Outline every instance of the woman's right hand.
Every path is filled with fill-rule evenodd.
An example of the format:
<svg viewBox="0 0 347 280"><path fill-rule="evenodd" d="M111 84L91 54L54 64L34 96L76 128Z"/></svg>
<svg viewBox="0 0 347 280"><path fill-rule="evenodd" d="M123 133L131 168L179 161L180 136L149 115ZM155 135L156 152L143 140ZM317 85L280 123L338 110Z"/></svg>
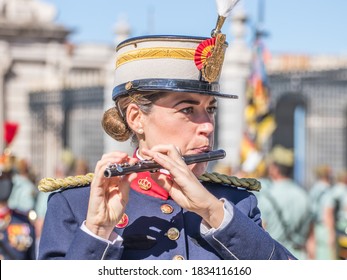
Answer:
<svg viewBox="0 0 347 280"><path fill-rule="evenodd" d="M104 177L104 172L108 165L124 163L134 164L139 159L131 158L124 152L111 152L113 153L104 154L95 167L94 177L91 186L88 210L86 221L86 227L95 234L103 238L108 239L115 226L121 219L125 210L128 200L130 183L137 175L133 173L133 174L108 178Z"/></svg>

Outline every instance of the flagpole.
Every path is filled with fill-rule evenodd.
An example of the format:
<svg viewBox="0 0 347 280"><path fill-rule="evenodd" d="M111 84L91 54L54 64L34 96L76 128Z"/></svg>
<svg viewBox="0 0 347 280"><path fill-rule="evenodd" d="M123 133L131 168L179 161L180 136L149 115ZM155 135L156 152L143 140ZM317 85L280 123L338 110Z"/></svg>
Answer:
<svg viewBox="0 0 347 280"><path fill-rule="evenodd" d="M261 38L266 35L266 33L264 29L265 13L265 0L258 0L258 16L257 23L255 29L255 34L254 39L255 41L260 38Z"/></svg>
<svg viewBox="0 0 347 280"><path fill-rule="evenodd" d="M251 71L247 84L246 96L247 100L247 104L245 108L246 128L244 137L242 143L243 153L241 153L242 165L242 170L249 176L263 176L265 161L264 162L265 152L271 136L276 127L276 124L274 116L270 107L269 92L265 65L266 61L264 61L265 57L264 47L261 41L263 37L269 35L264 30L265 0L258 0L258 17L254 26L253 43L253 53Z"/></svg>
<svg viewBox="0 0 347 280"><path fill-rule="evenodd" d="M265 0L258 0L258 23L262 24L264 23L265 9Z"/></svg>

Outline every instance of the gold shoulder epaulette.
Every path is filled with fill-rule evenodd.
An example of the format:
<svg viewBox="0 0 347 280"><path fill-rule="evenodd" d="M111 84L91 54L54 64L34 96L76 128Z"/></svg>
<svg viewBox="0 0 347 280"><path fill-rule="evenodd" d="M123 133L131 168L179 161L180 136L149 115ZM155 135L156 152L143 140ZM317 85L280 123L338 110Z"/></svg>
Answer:
<svg viewBox="0 0 347 280"><path fill-rule="evenodd" d="M57 190L64 189L70 187L80 187L89 185L92 182L94 175L93 173L89 173L85 175L71 176L64 178L45 178L41 180L40 181L38 187L39 191L44 192L52 192Z"/></svg>
<svg viewBox="0 0 347 280"><path fill-rule="evenodd" d="M205 173L199 177L199 180L206 182L222 183L225 184L252 191L260 191L261 187L261 183L257 180L253 178L239 178L234 176L230 176L214 172L212 173Z"/></svg>
<svg viewBox="0 0 347 280"><path fill-rule="evenodd" d="M71 176L64 178L60 178L56 179L52 178L45 178L40 181L38 187L39 191L44 192L51 192L66 188L81 187L89 185L92 182L94 175L93 173L89 173L85 175ZM261 189L261 185L259 181L253 178L240 178L233 176L229 176L215 172L211 173L205 173L198 178L201 181L206 182L221 183L231 185L237 187L246 189L252 191L258 191Z"/></svg>

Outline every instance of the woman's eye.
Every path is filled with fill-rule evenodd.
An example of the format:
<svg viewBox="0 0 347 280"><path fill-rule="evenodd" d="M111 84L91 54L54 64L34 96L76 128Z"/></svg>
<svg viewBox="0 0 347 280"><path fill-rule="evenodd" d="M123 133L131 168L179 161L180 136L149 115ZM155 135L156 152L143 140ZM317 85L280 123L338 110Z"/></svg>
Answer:
<svg viewBox="0 0 347 280"><path fill-rule="evenodd" d="M187 107L189 108L184 108L180 110L181 112L185 114L189 114L193 113L193 108L191 107Z"/></svg>
<svg viewBox="0 0 347 280"><path fill-rule="evenodd" d="M217 111L217 107L213 106L214 107L210 107L207 109L208 113L213 114L215 114Z"/></svg>
<svg viewBox="0 0 347 280"><path fill-rule="evenodd" d="M186 107L188 108L184 108L179 111L183 113L186 114L193 114L194 112L194 108L192 107ZM215 106L210 107L206 108L207 113L210 114L215 114L217 110L217 107ZM196 112L198 112L197 110Z"/></svg>

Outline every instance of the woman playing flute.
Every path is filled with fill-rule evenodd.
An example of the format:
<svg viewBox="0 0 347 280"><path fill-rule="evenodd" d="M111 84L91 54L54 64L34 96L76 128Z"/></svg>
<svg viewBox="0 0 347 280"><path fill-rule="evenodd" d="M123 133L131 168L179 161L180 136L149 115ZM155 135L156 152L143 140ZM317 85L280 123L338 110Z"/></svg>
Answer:
<svg viewBox="0 0 347 280"><path fill-rule="evenodd" d="M39 259L218 259L296 259L293 255L276 241L262 228L260 211L257 207L257 199L249 190L223 183L203 182L197 178L207 170L207 161L187 165L182 157L209 152L214 146L215 117L218 105L217 98L236 98L219 92L218 78L220 73L226 44L219 34L216 39L195 37L173 36L151 36L128 39L117 46L116 81L112 96L116 106L105 112L103 126L106 132L117 141L127 141L130 137L136 148L132 155L119 151L104 154L96 165L93 179L87 187L69 188L55 192L50 196L39 249ZM162 167L156 172L147 171L106 178L104 173L110 165L134 164L140 160L152 160ZM205 61L199 50L209 44L219 56L210 55Z"/></svg>

